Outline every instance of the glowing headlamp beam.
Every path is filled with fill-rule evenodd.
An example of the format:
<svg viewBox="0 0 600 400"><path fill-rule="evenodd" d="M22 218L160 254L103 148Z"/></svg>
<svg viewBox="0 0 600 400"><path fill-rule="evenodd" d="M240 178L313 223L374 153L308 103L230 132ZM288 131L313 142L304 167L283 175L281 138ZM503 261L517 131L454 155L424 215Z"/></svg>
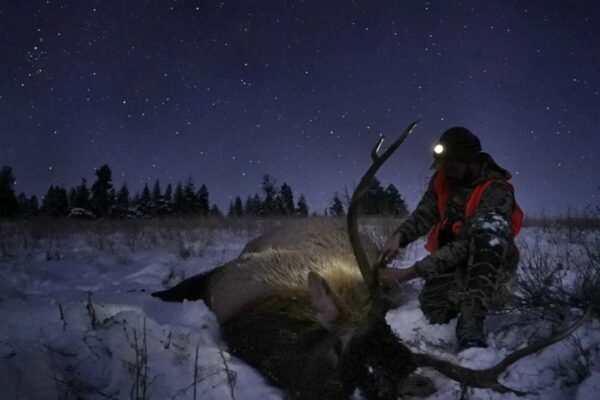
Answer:
<svg viewBox="0 0 600 400"><path fill-rule="evenodd" d="M440 144L437 144L433 149L436 154L442 154L444 151L444 146Z"/></svg>

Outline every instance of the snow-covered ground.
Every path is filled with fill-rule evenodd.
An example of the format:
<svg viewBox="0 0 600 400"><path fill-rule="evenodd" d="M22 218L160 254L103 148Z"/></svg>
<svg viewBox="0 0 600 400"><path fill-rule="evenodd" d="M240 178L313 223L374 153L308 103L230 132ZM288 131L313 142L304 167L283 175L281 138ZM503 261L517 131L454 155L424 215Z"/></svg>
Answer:
<svg viewBox="0 0 600 400"><path fill-rule="evenodd" d="M282 399L281 392L268 385L258 373L228 353L213 315L202 302L164 303L149 294L199 272L208 270L236 257L255 231L199 228L182 232L170 230L167 235L147 235L142 232L74 232L62 235L32 236L4 232L0 239L0 399L7 399L239 399ZM598 399L600 391L600 324L596 319L586 322L575 334L580 351L571 339L554 345L513 365L501 380L505 385L518 390L537 393L526 397L541 399ZM454 321L446 325L430 325L417 306L419 282L407 287L410 300L399 308L389 312L387 318L397 335L416 350L431 353L473 368L491 366L511 351L523 346L537 327L522 323L512 324L515 316L494 316L487 321L489 348L455 352ZM577 265L585 263L586 254L576 245L558 246L556 240L563 233L526 229L519 240L522 251L521 271L546 253L549 269L562 264L555 274L568 288L577 282ZM433 399L458 399L462 394L458 384L432 371L424 370L424 374L433 378L438 389ZM516 395L469 389L466 399L514 399ZM408 265L425 255L420 242L407 249L404 259L397 261L398 266Z"/></svg>

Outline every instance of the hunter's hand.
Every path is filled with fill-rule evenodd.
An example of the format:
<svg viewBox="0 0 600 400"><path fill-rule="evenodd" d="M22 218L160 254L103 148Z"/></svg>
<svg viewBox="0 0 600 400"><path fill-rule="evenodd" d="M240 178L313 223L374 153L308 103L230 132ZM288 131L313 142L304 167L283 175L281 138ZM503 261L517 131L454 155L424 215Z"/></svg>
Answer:
<svg viewBox="0 0 600 400"><path fill-rule="evenodd" d="M377 264L386 264L394 258L395 258L398 253L400 247L401 233L396 232L391 236L389 237L381 251L379 255L377 260Z"/></svg>
<svg viewBox="0 0 600 400"><path fill-rule="evenodd" d="M397 284L410 281L418 277L417 273L414 266L405 269L391 268L387 268L381 271L380 273L383 281L389 285L389 284L393 283Z"/></svg>

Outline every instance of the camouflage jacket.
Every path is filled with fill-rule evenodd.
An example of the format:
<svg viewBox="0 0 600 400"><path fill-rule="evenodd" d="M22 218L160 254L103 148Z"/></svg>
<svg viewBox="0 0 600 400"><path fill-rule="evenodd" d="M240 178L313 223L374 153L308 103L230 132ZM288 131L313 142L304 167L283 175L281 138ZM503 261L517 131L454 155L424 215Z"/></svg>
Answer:
<svg viewBox="0 0 600 400"><path fill-rule="evenodd" d="M469 247L475 235L484 234L491 243L499 244L503 247L499 250L506 254L514 245L512 228L510 223L515 203L513 191L502 181L510 179L510 173L497 165L488 153L481 153L482 166L479 176L467 184L455 185L449 196L445 215L453 221L460 219L463 223L463 227L459 235L441 246L436 252L426 257L415 264L415 268L419 276L426 278L454 270L458 265L466 262L469 255ZM403 222L396 231L400 234L400 246L403 247L429 232L440 219L437 202L437 196L433 186L433 177L429 183L428 188L416 208ZM465 220L465 211L466 203L475 187L491 179L498 179L483 194L478 208L470 217ZM517 259L506 260L515 266L519 258L517 253Z"/></svg>

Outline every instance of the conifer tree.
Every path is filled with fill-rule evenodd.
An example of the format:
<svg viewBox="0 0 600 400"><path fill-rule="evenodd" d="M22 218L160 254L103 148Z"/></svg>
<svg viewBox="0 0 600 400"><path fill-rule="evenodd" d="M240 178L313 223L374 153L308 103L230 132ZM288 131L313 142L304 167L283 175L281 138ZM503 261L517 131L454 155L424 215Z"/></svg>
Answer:
<svg viewBox="0 0 600 400"><path fill-rule="evenodd" d="M294 215L295 211L293 193L291 188L288 184L284 182L279 190L277 197L277 202L279 210L279 214L286 216Z"/></svg>
<svg viewBox="0 0 600 400"><path fill-rule="evenodd" d="M262 210L261 214L267 216L273 215L277 213L278 209L276 201L277 190L276 183L275 179L269 175L265 174L262 181L261 188L263 192L264 196L264 201L262 204Z"/></svg>
<svg viewBox="0 0 600 400"><path fill-rule="evenodd" d="M179 181L176 187L174 195L173 204L173 209L175 213L179 215L183 214L185 206L185 195L183 187L181 182Z"/></svg>
<svg viewBox="0 0 600 400"><path fill-rule="evenodd" d="M244 214L244 210L241 198L238 196L236 196L236 197L233 204L233 210L234 216L238 217L242 217Z"/></svg>
<svg viewBox="0 0 600 400"><path fill-rule="evenodd" d="M263 203L257 193L253 197L249 196L247 197L244 213L249 216L258 216L262 215L263 209Z"/></svg>
<svg viewBox="0 0 600 400"><path fill-rule="evenodd" d="M188 214L197 212L197 200L195 191L195 187L191 177L187 181L185 186L183 190L184 196L183 207L182 211L184 214Z"/></svg>
<svg viewBox="0 0 600 400"><path fill-rule="evenodd" d="M383 188L380 182L377 178L373 178L369 186L369 188L361 204L361 210L364 215L378 215L382 214L385 207L386 196Z"/></svg>
<svg viewBox="0 0 600 400"><path fill-rule="evenodd" d="M244 211L245 215L251 216L255 215L252 212L252 199L250 195L248 195L246 199L244 207Z"/></svg>
<svg viewBox="0 0 600 400"><path fill-rule="evenodd" d="M305 198L303 194L301 194L298 201L296 210L296 214L301 217L308 217L309 213L309 209Z"/></svg>
<svg viewBox="0 0 600 400"><path fill-rule="evenodd" d="M209 216L216 217L222 217L223 215L222 213L216 204L213 204L208 213Z"/></svg>
<svg viewBox="0 0 600 400"><path fill-rule="evenodd" d="M39 214L39 204L37 196L33 195L30 199L30 206L34 216Z"/></svg>
<svg viewBox="0 0 600 400"><path fill-rule="evenodd" d="M147 207L149 204L151 200L151 195L149 187L147 183L146 183L143 188L143 189L141 193L140 200L139 200L141 204Z"/></svg>
<svg viewBox="0 0 600 400"><path fill-rule="evenodd" d="M91 209L91 204L90 200L91 194L90 190L87 187L87 182L85 178L82 178L81 184L70 190L69 198L70 208L78 208Z"/></svg>
<svg viewBox="0 0 600 400"><path fill-rule="evenodd" d="M167 204L171 205L172 201L172 197L173 193L172 185L169 183L166 188L164 194L164 199Z"/></svg>
<svg viewBox="0 0 600 400"><path fill-rule="evenodd" d="M96 171L96 180L91 189L92 194L91 198L93 210L97 216L108 216L112 205L111 200L112 178L112 173L108 165L105 164Z"/></svg>
<svg viewBox="0 0 600 400"><path fill-rule="evenodd" d="M153 187L151 199L157 205L161 202L162 198L162 196L160 184L158 179L156 179Z"/></svg>
<svg viewBox="0 0 600 400"><path fill-rule="evenodd" d="M209 193L207 188L205 184L202 184L196 195L197 201L197 207L198 211L200 214L205 216L209 214Z"/></svg>
<svg viewBox="0 0 600 400"><path fill-rule="evenodd" d="M151 192L147 183L145 183L136 205L137 205L139 210L146 215L152 214L152 209Z"/></svg>
<svg viewBox="0 0 600 400"><path fill-rule="evenodd" d="M158 178L154 184L152 192L151 211L153 215L165 215L169 214L172 210L170 198L171 196L171 186L169 185L167 186L168 194L166 189L164 194L162 194L160 184ZM169 199L167 201L167 193Z"/></svg>
<svg viewBox="0 0 600 400"><path fill-rule="evenodd" d="M397 217L403 217L408 215L408 209L406 203L394 185L390 184L385 190L385 196L386 208L385 213L392 216Z"/></svg>
<svg viewBox="0 0 600 400"><path fill-rule="evenodd" d="M341 216L345 215L345 212L343 204L339 197L337 191L334 195L333 199L329 208L329 214L333 216Z"/></svg>
<svg viewBox="0 0 600 400"><path fill-rule="evenodd" d="M116 195L114 211L115 209L115 216L120 218L124 218L127 216L130 205L129 191L126 184L124 182Z"/></svg>
<svg viewBox="0 0 600 400"><path fill-rule="evenodd" d="M42 202L42 210L45 215L55 217L66 216L69 210L67 193L65 189L58 186L50 186Z"/></svg>
<svg viewBox="0 0 600 400"><path fill-rule="evenodd" d="M18 208L18 214L24 216L34 216L38 215L38 204L36 196L29 198L23 193L22 193L17 196Z"/></svg>
<svg viewBox="0 0 600 400"><path fill-rule="evenodd" d="M14 216L18 209L18 202L14 190L15 180L16 180L12 172L12 168L4 165L0 171L0 217L7 217Z"/></svg>
<svg viewBox="0 0 600 400"><path fill-rule="evenodd" d="M124 182L117 195L116 201L118 206L124 210L125 210L130 207L129 191L127 186Z"/></svg>
<svg viewBox="0 0 600 400"><path fill-rule="evenodd" d="M70 208L77 208L77 191L76 187L72 187L74 188L71 188L68 195L69 205Z"/></svg>

